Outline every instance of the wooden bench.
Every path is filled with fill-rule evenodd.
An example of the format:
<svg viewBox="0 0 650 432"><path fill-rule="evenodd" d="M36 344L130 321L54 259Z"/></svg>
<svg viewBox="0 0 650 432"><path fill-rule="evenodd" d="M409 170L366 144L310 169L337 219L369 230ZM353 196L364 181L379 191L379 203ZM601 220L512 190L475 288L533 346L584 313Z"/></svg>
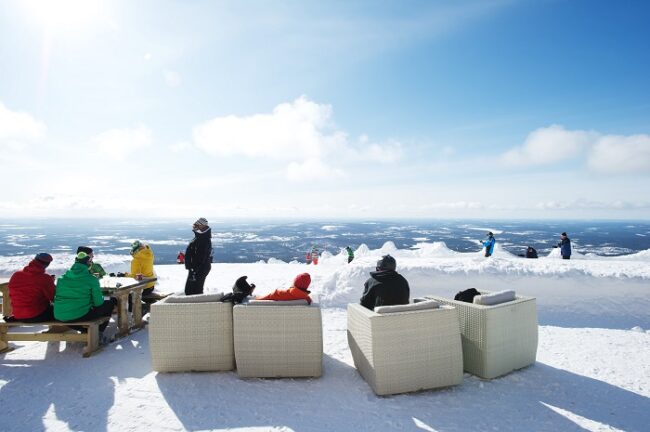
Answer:
<svg viewBox="0 0 650 432"><path fill-rule="evenodd" d="M95 320L71 323L65 323L57 321L53 321L38 323L28 323L19 321L15 322L6 322L0 319L0 353L12 350L8 342L13 341L38 341L49 342L54 341L77 342L85 342L85 346L83 350L83 357L89 357L91 354L99 349L99 325L110 319L107 317L102 317ZM0 283L0 293L2 293L2 315L7 316L11 315L12 310L7 283ZM48 326L49 330L44 332L34 331L22 331L14 332L10 330L28 327L41 327ZM68 325L83 327L87 333L68 332Z"/></svg>
<svg viewBox="0 0 650 432"><path fill-rule="evenodd" d="M57 321L41 322L43 323L10 322L0 321L0 353L10 351L13 349L8 342L13 341L33 341L50 342L54 341L77 342L84 342L85 345L82 353L83 357L88 357L93 353L99 349L99 326L110 318L104 317L91 321L86 321L71 323L65 323ZM23 329L27 327L41 327L48 326L50 330L41 332L37 331L9 331L15 329ZM83 327L87 333L79 333L70 329L68 325ZM65 333L60 331L65 329Z"/></svg>

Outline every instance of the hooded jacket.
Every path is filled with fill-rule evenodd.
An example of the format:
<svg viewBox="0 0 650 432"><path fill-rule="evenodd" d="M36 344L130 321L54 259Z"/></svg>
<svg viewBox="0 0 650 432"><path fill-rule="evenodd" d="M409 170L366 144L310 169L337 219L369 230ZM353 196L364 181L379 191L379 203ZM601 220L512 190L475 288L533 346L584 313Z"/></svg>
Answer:
<svg viewBox="0 0 650 432"><path fill-rule="evenodd" d="M56 291L54 299L54 315L57 320L66 321L70 321L80 318L88 313L92 307L100 307L104 302L103 296L100 287L99 280L89 273L88 266L82 263L75 263L62 277L57 280Z"/></svg>
<svg viewBox="0 0 650 432"><path fill-rule="evenodd" d="M568 237L564 237L558 244L560 248L560 252L563 257L566 256L570 257L572 252L571 249L571 242L569 238Z"/></svg>
<svg viewBox="0 0 650 432"><path fill-rule="evenodd" d="M45 273L45 267L39 261L34 259L25 267L11 276L8 285L10 298L13 310L13 317L19 320L32 318L38 316L46 310L54 299L55 291L55 285L53 276Z"/></svg>
<svg viewBox="0 0 650 432"><path fill-rule="evenodd" d="M311 281L310 275L307 273L302 273L295 278L294 281L293 286L285 290L277 289L271 293L265 296L256 298L259 300L274 300L278 301L299 300L306 300L310 304L313 302L309 295L310 291L307 290Z"/></svg>
<svg viewBox="0 0 650 432"><path fill-rule="evenodd" d="M130 277L135 277L137 274L141 274L145 277L155 277L154 268L154 255L150 246L145 244L133 254L133 259L131 262L131 269L129 273L125 273L125 276ZM144 289L153 288L156 282L152 282L144 286Z"/></svg>
<svg viewBox="0 0 650 432"><path fill-rule="evenodd" d="M485 247L486 251L486 255L492 255L494 250L495 242L496 242L494 237L493 236L489 236L487 240L483 241L482 244Z"/></svg>
<svg viewBox="0 0 650 432"><path fill-rule="evenodd" d="M185 253L185 268L201 275L209 273L211 267L212 255L211 232L211 227L202 232L194 230L195 236L189 244Z"/></svg>
<svg viewBox="0 0 650 432"><path fill-rule="evenodd" d="M380 271L370 272L370 278L364 283L364 291L360 301L361 305L373 311L375 306L401 305L409 303L410 289L407 280L401 275L393 270L382 270Z"/></svg>

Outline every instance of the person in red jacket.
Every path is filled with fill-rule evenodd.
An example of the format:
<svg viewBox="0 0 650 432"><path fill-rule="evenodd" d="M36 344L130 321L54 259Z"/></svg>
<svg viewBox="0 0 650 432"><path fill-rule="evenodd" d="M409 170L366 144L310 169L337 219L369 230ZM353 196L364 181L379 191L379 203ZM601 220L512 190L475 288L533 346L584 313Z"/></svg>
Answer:
<svg viewBox="0 0 650 432"><path fill-rule="evenodd" d="M55 287L54 276L44 272L53 259L51 255L46 253L39 253L35 257L24 269L16 272L12 275L8 284L10 300L12 305L13 315L9 320L29 322L38 322L53 321L54 319L52 302L55 294Z"/></svg>
<svg viewBox="0 0 650 432"><path fill-rule="evenodd" d="M295 277L292 287L285 290L278 289L265 296L256 298L259 300L278 300L282 301L293 300L298 300L305 299L310 305L312 301L309 295L310 291L307 289L311 282L311 276L307 273L302 273Z"/></svg>

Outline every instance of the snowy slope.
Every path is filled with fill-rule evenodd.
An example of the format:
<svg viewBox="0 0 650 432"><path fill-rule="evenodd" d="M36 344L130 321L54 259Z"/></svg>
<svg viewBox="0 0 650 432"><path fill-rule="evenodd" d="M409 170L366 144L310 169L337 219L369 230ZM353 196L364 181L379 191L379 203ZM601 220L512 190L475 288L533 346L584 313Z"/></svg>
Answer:
<svg viewBox="0 0 650 432"><path fill-rule="evenodd" d="M16 343L16 350L0 356L0 431L62 430L264 430L325 431L352 430L514 430L648 430L650 416L650 290L647 255L623 259L587 257L566 262L552 256L530 261L498 251L489 261L477 254L458 254L437 243L414 250L397 250L389 243L379 251L357 250L357 259L348 266L343 255L325 255L318 267L295 263L215 264L206 285L206 291L227 291L238 276L245 275L258 286L256 295L287 286L296 274L309 270L313 278L312 291L323 307L324 345L324 375L319 379L238 379L236 372L162 374L152 373L146 329L112 344L90 359L82 359L78 345L31 343ZM345 303L358 301L367 274L381 254L388 252L396 256L399 270L411 283L412 297L432 293L451 295L463 288L493 289L507 287L537 297L540 320L540 341L536 365L491 381L483 381L466 374L462 385L449 389L381 398L375 396L354 368L347 345ZM182 291L186 272L181 266L157 266L160 291Z"/></svg>

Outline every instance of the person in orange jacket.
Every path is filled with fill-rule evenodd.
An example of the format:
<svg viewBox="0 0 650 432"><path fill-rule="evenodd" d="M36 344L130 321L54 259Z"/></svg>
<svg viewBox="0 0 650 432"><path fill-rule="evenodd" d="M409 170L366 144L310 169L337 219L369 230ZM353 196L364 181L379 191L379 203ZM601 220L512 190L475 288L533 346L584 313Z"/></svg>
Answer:
<svg viewBox="0 0 650 432"><path fill-rule="evenodd" d="M292 286L286 290L278 289L265 296L256 298L259 300L277 300L281 301L294 300L298 300L305 299L310 305L312 301L309 295L310 291L307 289L311 282L311 276L307 273L302 273L295 278Z"/></svg>

